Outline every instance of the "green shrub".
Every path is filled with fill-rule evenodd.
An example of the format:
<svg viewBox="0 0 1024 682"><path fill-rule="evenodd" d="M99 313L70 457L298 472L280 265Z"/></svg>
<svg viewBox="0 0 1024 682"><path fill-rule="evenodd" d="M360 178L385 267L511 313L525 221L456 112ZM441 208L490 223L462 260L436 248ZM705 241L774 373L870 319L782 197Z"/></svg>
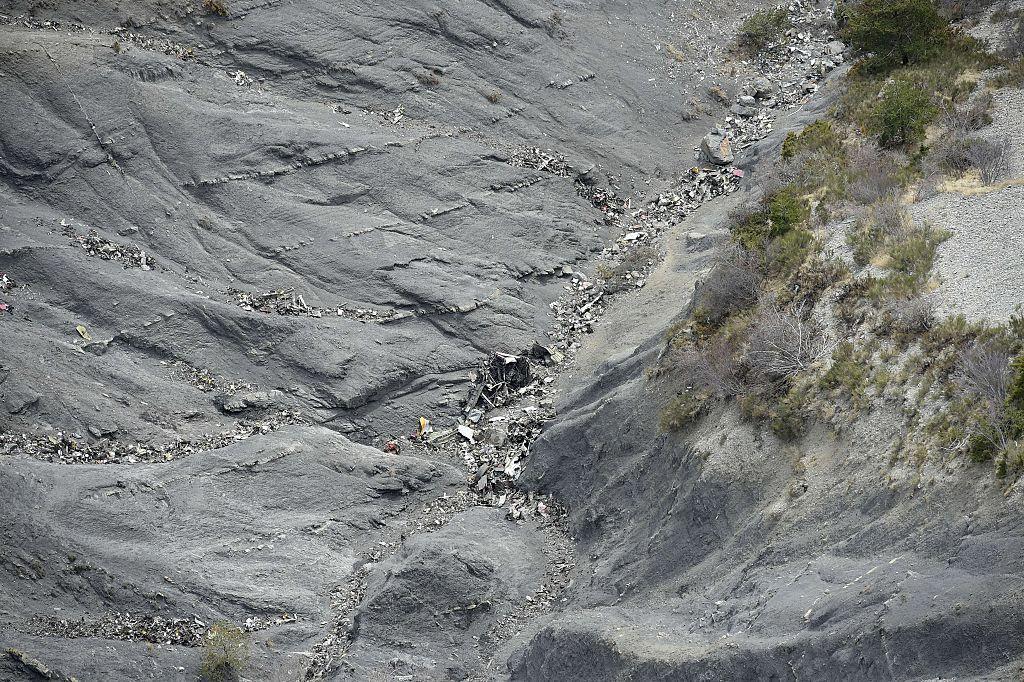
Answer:
<svg viewBox="0 0 1024 682"><path fill-rule="evenodd" d="M732 216L731 232L734 240L747 250L754 252L761 252L766 246L770 238L771 227L767 211L762 208L759 208Z"/></svg>
<svg viewBox="0 0 1024 682"><path fill-rule="evenodd" d="M703 411L707 402L707 398L692 391L687 391L672 399L661 412L660 419L660 426L663 431L678 431L695 421Z"/></svg>
<svg viewBox="0 0 1024 682"><path fill-rule="evenodd" d="M781 190L769 198L767 205L767 211L771 226L770 236L774 238L782 236L801 224L810 217L810 207L806 199L800 195L796 187L791 185Z"/></svg>
<svg viewBox="0 0 1024 682"><path fill-rule="evenodd" d="M763 254L772 242L798 227L810 217L810 204L800 193L797 185L788 185L780 190L763 198L761 207L733 215L731 230L734 241L751 251Z"/></svg>
<svg viewBox="0 0 1024 682"><path fill-rule="evenodd" d="M875 60L881 63L906 65L920 61L935 54L937 46L948 40L948 23L939 13L933 0L863 0L844 9L843 16L845 24L840 35L856 50L862 53L873 53Z"/></svg>
<svg viewBox="0 0 1024 682"><path fill-rule="evenodd" d="M745 52L752 55L759 53L782 38L790 23L787 10L783 8L761 10L756 12L741 24L738 34L738 46Z"/></svg>
<svg viewBox="0 0 1024 682"><path fill-rule="evenodd" d="M247 634L236 626L226 621L212 625L206 635L200 672L206 682L227 682L238 679L247 662L249 654L249 643Z"/></svg>
<svg viewBox="0 0 1024 682"><path fill-rule="evenodd" d="M794 274L812 251L815 240L809 231L798 228L789 231L771 242L767 252L768 269L771 275L777 277Z"/></svg>
<svg viewBox="0 0 1024 682"><path fill-rule="evenodd" d="M767 417L769 427L775 435L784 440L792 440L798 437L803 433L806 421L805 408L808 398L808 393L806 387L800 383L791 387L788 391L768 413Z"/></svg>
<svg viewBox="0 0 1024 682"><path fill-rule="evenodd" d="M852 342L844 341L834 349L832 365L822 378L821 385L823 389L842 389L856 405L863 401L869 373L869 367L867 354L861 351L857 351Z"/></svg>
<svg viewBox="0 0 1024 682"><path fill-rule="evenodd" d="M841 137L831 122L826 119L822 119L811 124L804 128L799 134L790 132L785 139L782 148L782 156L783 160L789 160L802 152L809 152L826 151L836 155L841 148Z"/></svg>
<svg viewBox="0 0 1024 682"><path fill-rule="evenodd" d="M875 105L869 120L870 131L878 137L881 146L889 148L916 145L923 141L926 126L936 117L938 110L932 102L931 95L916 85L905 79L898 79L883 90L882 95Z"/></svg>
<svg viewBox="0 0 1024 682"><path fill-rule="evenodd" d="M1015 439L1024 438L1024 354L1017 357L1011 364L1012 376L1006 400L1007 415L1010 421L1010 436Z"/></svg>
<svg viewBox="0 0 1024 682"><path fill-rule="evenodd" d="M912 277L918 288L925 283L929 276L937 249L946 236L926 226L916 230L911 235L895 244L890 248L889 253L893 269L896 273Z"/></svg>

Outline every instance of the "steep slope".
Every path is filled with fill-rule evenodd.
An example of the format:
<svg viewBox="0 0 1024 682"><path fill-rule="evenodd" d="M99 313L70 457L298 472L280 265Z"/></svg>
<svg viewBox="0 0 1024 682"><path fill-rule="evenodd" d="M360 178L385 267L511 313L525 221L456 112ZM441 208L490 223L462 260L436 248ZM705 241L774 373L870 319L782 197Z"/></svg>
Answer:
<svg viewBox="0 0 1024 682"><path fill-rule="evenodd" d="M459 417L479 363L497 351L520 353L558 326L549 306L564 294L570 268L587 271L621 227L612 216L672 182L723 105L708 94L737 3L606 3L599 7L531 2L414 3L397 12L378 3L256 2L39 3L16 1L1 16L0 259L4 352L0 358L1 500L0 619L0 677L75 676L81 679L195 679L211 623L228 620L249 632L252 679L355 679L398 674L430 679L507 677L505 648L532 618L551 610L572 566L567 539L552 518L510 523L502 510L477 509L460 454L408 439L424 414L440 427Z"/></svg>

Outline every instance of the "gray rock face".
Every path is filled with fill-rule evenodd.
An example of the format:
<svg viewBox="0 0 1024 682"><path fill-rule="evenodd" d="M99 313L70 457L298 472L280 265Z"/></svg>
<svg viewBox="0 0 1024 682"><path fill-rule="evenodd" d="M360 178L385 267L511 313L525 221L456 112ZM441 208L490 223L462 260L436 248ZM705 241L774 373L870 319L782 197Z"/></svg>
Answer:
<svg viewBox="0 0 1024 682"><path fill-rule="evenodd" d="M207 626L223 619L248 630L251 680L464 680L894 679L1011 677L1022 654L1021 501L958 475L912 485L893 480L885 444L899 432L883 411L840 439L814 432L794 450L723 410L683 441L656 430L661 387L643 376L662 348L663 331L600 367L561 365L570 355L543 345L553 302L593 268L612 231L603 192L629 196L635 211L682 169L678 149L693 149L711 123L687 103L707 92L705 60L648 48L652 38L708 55L728 42L728 21L750 4L719 0L686 13L659 3L591 5L527 0L404 3L225 1L225 17L189 1L50 3L13 0L0 20L0 330L0 679L196 680ZM536 346L535 359L569 377L558 420L546 426L521 482L567 504L575 548L554 520L508 521L503 510L476 508L467 490L466 451L433 449L410 437L425 416L441 431L456 423L475 369L494 353L520 354ZM670 264L694 278L724 230L708 206L698 230L665 222L692 257ZM526 437L505 409L478 416L479 447L525 448ZM769 128L770 100L788 95L769 80L755 78L737 107L761 109L743 126ZM690 292L671 279L629 293L672 292L635 310L677 311ZM740 174L705 170L695 203L738 186ZM734 163L727 133L715 130L700 146L710 163ZM72 456L53 464L22 445L21 434ZM517 391L524 368L516 359L501 369L506 390ZM745 169L759 157L742 139ZM207 444L161 451L158 444Z"/></svg>
<svg viewBox="0 0 1024 682"><path fill-rule="evenodd" d="M734 158L729 138L725 132L721 129L717 129L708 133L701 141L701 158L705 161L719 165L728 165L732 163Z"/></svg>
<svg viewBox="0 0 1024 682"><path fill-rule="evenodd" d="M588 582L579 586L572 605L517 651L508 662L514 680L732 679L926 679L951 676L973 679L1009 679L1020 666L1024 644L1007 634L1024 626L1022 613L1021 496L994 489L991 478L959 470L929 478L926 487L916 485L913 465L892 462L888 446L901 432L901 422L878 408L838 438L823 426L794 443L781 443L769 432L743 421L733 408L719 410L681 437L660 432L653 417L670 396L644 374L662 348L663 330L629 356L619 356L576 384L560 406L560 419L538 440L524 476L537 489L552 492L567 503ZM998 653L986 644L1005 642Z"/></svg>
<svg viewBox="0 0 1024 682"><path fill-rule="evenodd" d="M5 351L0 356L0 432L7 437L0 452L0 646L22 654L0 657L0 680L32 678L31 662L79 680L196 679L200 656L195 639L215 620L252 624L253 679L364 678L395 673L391 661L438 678L503 674L507 653L537 582L537 541L528 525L509 526L496 511L461 522L464 463L405 445L401 454L356 445L338 433L381 446L414 431L421 415L443 425L464 403L471 371L494 352L523 353L553 325L549 305L564 291L558 272L586 271L608 241L607 217L590 195L650 189L645 181L671 178L707 123L679 119L680 105L698 93L702 64L636 50L658 25L678 44L691 30L654 4L632 7L611 23L604 11L539 2L384 5L320 0L285 4L225 0L225 16L202 10L200 2L40 3L14 0L0 16L0 149L0 317ZM61 465L38 461L21 443L25 433L52 450L81 447L100 459L116 444L119 462L139 461L132 449L216 441L218 449L186 448L166 462ZM405 615L406 589L422 598L427 625ZM412 541L391 561L406 539L449 522L452 530ZM169 643L155 617L193 638ZM314 427L264 420L286 410ZM723 41L705 30L703 50Z"/></svg>
<svg viewBox="0 0 1024 682"><path fill-rule="evenodd" d="M678 161L668 150L689 143L699 122L681 122L672 112L682 94L647 85L650 66L627 57L635 40L610 50L599 37L613 28L590 11L554 13L545 3L470 3L455 9L415 2L397 16L374 7L318 1L250 6L228 0L228 17L204 13L197 4L141 3L129 9L111 1L38 10L33 22L0 25L0 50L9 55L1 75L4 155L0 184L0 270L17 282L3 328L10 357L36 357L40 343L47 348L45 362L20 364L4 376L4 396L40 395L0 413L0 426L17 431L49 427L85 432L99 414L109 415L123 438L172 440L208 430L222 419L212 395L183 384L170 367L183 362L223 378L285 393L284 403L338 427L346 423L363 441L406 433L421 414L448 414L466 389L466 373L491 351L521 352L550 322L548 305L561 290L549 281L556 268L592 257L605 244L601 213L574 188L573 172L598 185L609 172L627 184L638 174L672 173ZM228 291L252 293L292 289L317 316L244 309ZM520 151L540 145L572 162L565 175L524 165ZM646 7L613 30L642 35L660 11ZM107 251L92 257L82 243L94 230ZM15 17L33 4L16 1L5 13ZM88 344L102 344L96 358L77 352ZM676 77L698 66L673 62ZM613 92L633 92L627 110ZM64 21L56 31L40 22L52 18ZM93 340L75 334L81 323Z"/></svg>
<svg viewBox="0 0 1024 682"><path fill-rule="evenodd" d="M9 626L0 631L0 646L35 652L51 666L85 679L139 679L153 668L143 640L64 638L52 619L96 621L110 612L153 614L161 617L256 623L254 663L271 677L303 669L307 658L257 644L268 638L291 653L306 650L322 638L321 621L331 618L328 595L380 541L392 541L428 519L421 509L428 501L461 488L461 471L423 459L391 455L352 442L323 427L294 427L206 454L162 464L63 466L26 459L6 460L0 468L3 562L0 577L0 616ZM199 649L174 647L158 654L157 670L166 670L170 680L176 667L198 668ZM16 663L0 658L0 679L11 679ZM109 657L117 657L117 667L108 671Z"/></svg>
<svg viewBox="0 0 1024 682"><path fill-rule="evenodd" d="M479 674L480 661L491 651L503 645L501 624L512 616L514 607L536 594L543 581L546 558L539 548L542 543L528 528L506 521L502 511L477 509L462 514L438 532L418 536L406 543L398 554L371 570L364 599L354 617L353 641L348 655L354 666L388 662L397 674L411 675L413 679L465 679Z"/></svg>

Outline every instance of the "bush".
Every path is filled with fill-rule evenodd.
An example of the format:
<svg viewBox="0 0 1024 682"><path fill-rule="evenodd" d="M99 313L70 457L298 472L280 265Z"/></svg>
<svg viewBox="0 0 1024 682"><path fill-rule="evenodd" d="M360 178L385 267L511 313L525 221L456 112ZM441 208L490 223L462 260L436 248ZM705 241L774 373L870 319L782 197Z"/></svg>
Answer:
<svg viewBox="0 0 1024 682"><path fill-rule="evenodd" d="M672 399L661 412L660 419L660 426L663 431L678 431L694 421L700 416L706 404L706 398L695 394L691 391L686 391Z"/></svg>
<svg viewBox="0 0 1024 682"><path fill-rule="evenodd" d="M669 355L668 364L670 371L683 382L688 390L719 398L727 398L735 395L741 387L735 355L736 349L734 342L723 334L711 339L701 347L675 351Z"/></svg>
<svg viewBox="0 0 1024 682"><path fill-rule="evenodd" d="M826 119L822 119L811 124L804 128L799 134L790 132L785 139L782 148L782 160L790 160L799 153L806 152L827 151L835 154L840 151L842 144L841 137L831 122Z"/></svg>
<svg viewBox="0 0 1024 682"><path fill-rule="evenodd" d="M868 354L856 350L852 342L844 341L837 346L833 353L832 364L821 380L822 387L826 389L842 389L856 405L863 400L869 372Z"/></svg>
<svg viewBox="0 0 1024 682"><path fill-rule="evenodd" d="M1024 355L1011 365L1011 356L1005 339L992 338L984 340L976 340L960 358L953 375L954 383L966 397L959 403L965 407L966 423L963 427L969 438L968 455L973 461L980 462L995 458L1005 475L1006 455L1014 440L1024 434L1024 382L1024 365L1020 364Z"/></svg>
<svg viewBox="0 0 1024 682"><path fill-rule="evenodd" d="M903 207L895 193L891 193L882 197L872 205L867 213L857 223L849 236L849 242L852 249L855 263L861 266L865 265L888 245L902 241L913 232L910 216Z"/></svg>
<svg viewBox="0 0 1024 682"><path fill-rule="evenodd" d="M248 659L249 653L249 644L247 635L238 627L226 622L213 624L206 635L206 640L203 646L203 655L200 672L206 682L226 682L237 680Z"/></svg>
<svg viewBox="0 0 1024 682"><path fill-rule="evenodd" d="M869 125L872 133L877 136L880 144L886 148L911 146L923 141L926 126L933 120L937 112L929 93L905 79L897 79L883 90L881 98L875 106L870 118Z"/></svg>
<svg viewBox="0 0 1024 682"><path fill-rule="evenodd" d="M1006 86L1019 87L1024 86L1024 57L1011 63L1006 72L998 76L993 82L996 87L1008 87Z"/></svg>
<svg viewBox="0 0 1024 682"><path fill-rule="evenodd" d="M963 134L979 130L992 122L991 111L994 100L992 93L987 91L978 95L973 101L969 107L961 108L947 106L943 113L943 126L948 130Z"/></svg>
<svg viewBox="0 0 1024 682"><path fill-rule="evenodd" d="M910 336L915 337L925 333L933 327L937 305L936 301L930 297L914 297L906 299L899 299L892 302L886 310L886 315L893 331L900 336Z"/></svg>
<svg viewBox="0 0 1024 682"><path fill-rule="evenodd" d="M223 17L229 16L229 12L226 3L222 0L202 0L202 6L205 11Z"/></svg>
<svg viewBox="0 0 1024 682"><path fill-rule="evenodd" d="M707 278L701 282L694 295L695 307L693 316L698 324L711 328L717 328L723 320L735 312L748 308L759 299L763 279L757 256L741 246L736 246L722 251Z"/></svg>
<svg viewBox="0 0 1024 682"><path fill-rule="evenodd" d="M804 318L802 309L788 310L780 308L772 302L768 302L761 307L751 324L749 338L744 360L755 376L760 376L772 381L788 380L805 370L824 355L827 345L826 339L813 321Z"/></svg>
<svg viewBox="0 0 1024 682"><path fill-rule="evenodd" d="M791 275L796 272L812 251L814 246L814 238L808 230L798 228L790 231L770 243L767 250L767 265L769 274L774 277L779 277Z"/></svg>
<svg viewBox="0 0 1024 682"><path fill-rule="evenodd" d="M1008 163L1006 151L1009 147L1010 141L1005 139L995 142L968 135L969 131L981 127L976 117L981 115L968 111L959 113L947 114L944 119L946 133L937 145L935 151L935 158L943 169L954 174L961 174L973 169L977 169L986 185L994 182L1006 172Z"/></svg>
<svg viewBox="0 0 1024 682"><path fill-rule="evenodd" d="M873 143L862 143L852 147L849 151L847 195L857 204L870 205L883 198L898 191L902 187L903 177L900 167L891 154L885 153Z"/></svg>
<svg viewBox="0 0 1024 682"><path fill-rule="evenodd" d="M1015 359L1011 366L1012 375L1007 389L1006 406L1007 413L1010 420L1010 432L1013 438L1018 439L1024 437L1024 353Z"/></svg>
<svg viewBox="0 0 1024 682"><path fill-rule="evenodd" d="M756 12L742 23L739 29L737 42L741 50L751 55L758 54L781 39L790 24L787 9L782 7L774 9L767 9Z"/></svg>
<svg viewBox="0 0 1024 682"><path fill-rule="evenodd" d="M1008 170L1007 150L1010 144L1009 140L1005 139L995 142L979 139L972 139L967 150L967 159L971 166L979 171L984 184L992 184L1001 178Z"/></svg>
<svg viewBox="0 0 1024 682"><path fill-rule="evenodd" d="M768 211L768 217L771 223L770 237L781 237L807 220L810 216L810 207L806 199L799 194L798 188L791 186L778 192L769 198L767 205Z"/></svg>
<svg viewBox="0 0 1024 682"><path fill-rule="evenodd" d="M1004 53L1007 58L1012 59L1019 59L1024 56L1024 17L1018 17L1008 25L1004 32Z"/></svg>
<svg viewBox="0 0 1024 682"><path fill-rule="evenodd" d="M800 194L800 189L795 185L788 185L763 197L760 207L742 209L731 216L731 231L733 240L749 251L764 253L773 240L783 236L806 221L811 213L807 199Z"/></svg>
<svg viewBox="0 0 1024 682"><path fill-rule="evenodd" d="M907 65L924 59L935 52L936 44L947 41L948 25L932 0L864 0L846 9L842 16L845 22L841 35L853 48L862 53L874 53L875 59L883 63Z"/></svg>
<svg viewBox="0 0 1024 682"><path fill-rule="evenodd" d="M912 297L920 292L929 278L937 249L946 236L925 225L911 228L911 232L907 238L890 246L888 250L892 273L884 279L877 282L873 294L880 298Z"/></svg>

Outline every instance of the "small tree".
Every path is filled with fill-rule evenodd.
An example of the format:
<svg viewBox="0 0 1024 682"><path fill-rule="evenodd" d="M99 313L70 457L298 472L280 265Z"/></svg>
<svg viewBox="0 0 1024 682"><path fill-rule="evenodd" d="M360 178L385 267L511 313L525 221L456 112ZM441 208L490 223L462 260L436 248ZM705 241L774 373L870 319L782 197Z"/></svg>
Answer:
<svg viewBox="0 0 1024 682"><path fill-rule="evenodd" d="M872 115L870 124L873 132L878 136L879 142L883 147L905 147L923 141L926 126L935 116L937 112L929 94L919 87L904 79L898 79L889 85L884 91Z"/></svg>
<svg viewBox="0 0 1024 682"><path fill-rule="evenodd" d="M246 633L236 626L227 622L213 624L207 632L200 671L203 679L209 682L229 682L237 680L248 659L249 642Z"/></svg>
<svg viewBox="0 0 1024 682"><path fill-rule="evenodd" d="M880 59L886 61L897 61L904 65L924 58L935 45L945 37L948 25L939 13L933 0L863 0L847 9L845 14L846 24L841 34L855 49L863 53L873 53Z"/></svg>

